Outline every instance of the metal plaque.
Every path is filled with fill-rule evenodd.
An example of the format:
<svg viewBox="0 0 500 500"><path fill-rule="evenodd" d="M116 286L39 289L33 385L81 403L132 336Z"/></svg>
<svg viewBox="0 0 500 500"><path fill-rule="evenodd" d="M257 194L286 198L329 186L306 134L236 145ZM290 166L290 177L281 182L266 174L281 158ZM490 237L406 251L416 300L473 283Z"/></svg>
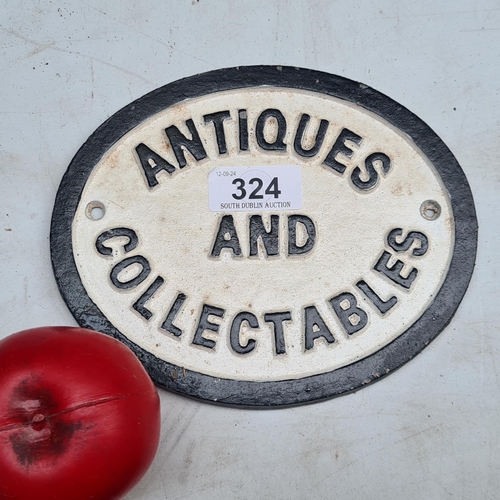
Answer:
<svg viewBox="0 0 500 500"><path fill-rule="evenodd" d="M472 196L465 176L451 152L428 126L396 102L363 84L332 75L304 69L266 66L224 69L187 78L159 88L118 111L91 136L74 157L59 187L52 220L51 247L54 271L62 295L79 324L112 335L133 349L157 385L201 400L237 406L261 407L290 405L316 401L354 391L389 374L420 352L449 323L465 292L473 270L477 239L477 224Z"/></svg>

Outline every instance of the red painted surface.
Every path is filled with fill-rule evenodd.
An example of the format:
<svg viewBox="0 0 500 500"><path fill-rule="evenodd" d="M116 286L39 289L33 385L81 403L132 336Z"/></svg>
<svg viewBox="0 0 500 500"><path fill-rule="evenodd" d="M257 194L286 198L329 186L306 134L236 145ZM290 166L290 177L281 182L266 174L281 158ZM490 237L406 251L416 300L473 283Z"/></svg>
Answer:
<svg viewBox="0 0 500 500"><path fill-rule="evenodd" d="M107 336L79 328L48 327L23 331L6 338L0 344L0 498L18 499L57 500L79 499L110 500L120 498L139 481L153 460L158 446L160 429L159 395L144 369L133 353L121 343Z"/></svg>

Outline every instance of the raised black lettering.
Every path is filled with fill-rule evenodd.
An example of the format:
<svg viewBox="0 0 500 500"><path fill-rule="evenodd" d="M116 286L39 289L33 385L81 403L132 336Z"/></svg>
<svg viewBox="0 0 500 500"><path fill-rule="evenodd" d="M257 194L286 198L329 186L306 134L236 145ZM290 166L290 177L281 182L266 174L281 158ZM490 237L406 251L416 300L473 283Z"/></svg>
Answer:
<svg viewBox="0 0 500 500"><path fill-rule="evenodd" d="M397 242L396 238L399 237L403 234L403 230L400 228L396 228L391 231L388 236L387 241L388 245L397 252L404 252L408 250L414 242L418 239L419 245L413 249L412 254L414 256L423 256L427 252L428 248L428 238L423 233L416 231L410 231L401 244Z"/></svg>
<svg viewBox="0 0 500 500"><path fill-rule="evenodd" d="M252 339L248 339L247 343L243 346L240 342L240 332L242 323L246 321L249 327L254 329L259 328L259 324L255 315L249 312L240 312L235 317L231 325L230 332L230 345L235 352L239 354L247 354L253 351L256 345L256 340Z"/></svg>
<svg viewBox="0 0 500 500"><path fill-rule="evenodd" d="M363 139L358 135L348 129L344 128L340 133L323 163L341 174L346 170L346 166L338 161L336 158L339 153L341 153L348 158L352 158L353 152L345 143L348 140L358 145L360 145Z"/></svg>
<svg viewBox="0 0 500 500"><path fill-rule="evenodd" d="M286 151L286 145L284 141L286 133L286 120L283 114L278 109L267 109L261 113L257 121L255 134L256 134L257 143L262 149L272 151ZM277 131L275 141L270 143L265 139L264 131L267 120L273 118L275 119L277 123Z"/></svg>
<svg viewBox="0 0 500 500"><path fill-rule="evenodd" d="M121 290L125 290L134 288L144 281L149 275L151 271L150 265L146 258L140 255L130 257L126 258L114 266L110 274L110 280L115 287ZM122 281L118 279L119 272L135 264L139 264L141 267L141 272L127 281Z"/></svg>
<svg viewBox="0 0 500 500"><path fill-rule="evenodd" d="M218 257L220 254L223 248L231 249L235 256L242 256L241 248L232 215L223 215L220 221L219 227L211 253L211 257Z"/></svg>
<svg viewBox="0 0 500 500"><path fill-rule="evenodd" d="M250 217L249 227L250 239L249 237L250 252L250 256L256 256L258 253L258 239L261 238L263 245L268 256L278 255L279 251L279 215L271 215L271 227L269 232L266 231L261 215L254 215Z"/></svg>
<svg viewBox="0 0 500 500"><path fill-rule="evenodd" d="M391 296L387 301L383 301L371 287L363 280L361 280L355 285L360 289L382 314L384 314L390 310L398 301L395 296Z"/></svg>
<svg viewBox="0 0 500 500"><path fill-rule="evenodd" d="M149 319L154 315L150 310L145 307L145 304L151 299L154 294L164 283L164 279L159 275L141 296L132 306L137 312L147 320L151 320Z"/></svg>
<svg viewBox="0 0 500 500"><path fill-rule="evenodd" d="M389 252L384 251L374 267L374 269L386 276L395 283L406 289L409 289L417 276L418 272L417 268L412 268L407 277L401 275L404 265L403 261L397 260L392 267L388 267L388 263L391 256Z"/></svg>
<svg viewBox="0 0 500 500"><path fill-rule="evenodd" d="M184 168L187 164L183 147L198 161L208 157L202 143L198 132L192 119L187 119L186 125L192 137L193 138L189 139L181 133L177 127L172 125L165 130L177 160L180 168Z"/></svg>
<svg viewBox="0 0 500 500"><path fill-rule="evenodd" d="M219 154L227 154L227 148L224 128L223 121L231 118L230 113L228 110L205 115L203 116L205 123L213 122L214 126Z"/></svg>
<svg viewBox="0 0 500 500"><path fill-rule="evenodd" d="M248 136L248 126L247 109L242 109L238 110L239 128L239 145L240 151L246 151L249 149Z"/></svg>
<svg viewBox="0 0 500 500"><path fill-rule="evenodd" d="M313 157L318 153L323 143L329 124L327 120L322 119L319 126L313 146L308 149L304 149L302 145L304 133L310 120L310 115L306 114L302 114L296 133L294 141L294 148L297 153L298 154L303 157Z"/></svg>
<svg viewBox="0 0 500 500"><path fill-rule="evenodd" d="M179 293L176 298L163 323L160 328L172 334L177 337L181 336L183 332L180 328L173 324L173 322L178 313L187 297L184 293Z"/></svg>
<svg viewBox="0 0 500 500"><path fill-rule="evenodd" d="M146 178L147 183L150 189L158 184L157 175L159 172L163 170L171 174L177 169L166 160L143 143L140 143L135 149Z"/></svg>
<svg viewBox="0 0 500 500"><path fill-rule="evenodd" d="M304 307L304 332L305 350L308 350L314 347L315 340L321 337L325 339L328 344L333 344L335 340L329 329L320 314L314 306Z"/></svg>
<svg viewBox="0 0 500 500"><path fill-rule="evenodd" d="M377 152L368 156L365 161L365 166L368 178L365 182L361 178L361 170L358 166L354 168L351 175L351 182L359 189L364 190L368 190L374 187L378 183L379 175L374 166L374 162L381 162L381 169L384 174L388 172L391 166L391 163L389 157L383 153Z"/></svg>
<svg viewBox="0 0 500 500"><path fill-rule="evenodd" d="M309 217L299 214L288 216L288 254L293 255L304 254L310 252L315 244L316 232L315 226L313 222ZM307 233L307 241L302 245L300 247L297 243L297 224L299 223L303 225Z"/></svg>
<svg viewBox="0 0 500 500"><path fill-rule="evenodd" d="M342 324L347 334L351 335L361 330L367 325L368 319L366 312L358 307L356 297L350 293L346 292L340 294L329 301ZM349 305L345 308L341 306L344 301L347 301Z"/></svg>
<svg viewBox="0 0 500 500"><path fill-rule="evenodd" d="M100 234L96 240L95 246L98 252L102 255L108 256L112 256L113 252L112 248L104 245L104 243L113 238L118 237L124 237L128 238L128 243L122 246L126 254L136 248L138 244L138 238L136 232L131 229L123 227L120 227L107 230Z"/></svg>
<svg viewBox="0 0 500 500"><path fill-rule="evenodd" d="M276 354L286 354L286 347L284 335L284 330L283 323L292 319L290 311L284 311L286 312L266 313L264 316L264 321L273 324L274 336L274 340L275 350Z"/></svg>
<svg viewBox="0 0 500 500"><path fill-rule="evenodd" d="M210 315L223 318L226 310L205 304L204 303L203 307L195 334L193 339L192 344L199 345L211 349L215 348L216 342L213 340L203 337L204 330L208 330L214 332L218 332L219 328L219 325L211 322L208 319Z"/></svg>

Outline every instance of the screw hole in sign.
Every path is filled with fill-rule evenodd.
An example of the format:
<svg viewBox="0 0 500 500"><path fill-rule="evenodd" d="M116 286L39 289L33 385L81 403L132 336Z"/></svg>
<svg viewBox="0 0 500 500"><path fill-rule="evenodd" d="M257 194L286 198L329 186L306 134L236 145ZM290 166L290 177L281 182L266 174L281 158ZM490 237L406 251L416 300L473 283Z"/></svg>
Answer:
<svg viewBox="0 0 500 500"><path fill-rule="evenodd" d="M427 200L421 204L420 210L423 217L428 220L436 220L440 216L441 212L441 207L436 201L432 200Z"/></svg>
<svg viewBox="0 0 500 500"><path fill-rule="evenodd" d="M89 219L95 221L99 220L103 218L105 214L105 209L104 205L100 202L96 201L93 201L88 204L86 208L86 214Z"/></svg>

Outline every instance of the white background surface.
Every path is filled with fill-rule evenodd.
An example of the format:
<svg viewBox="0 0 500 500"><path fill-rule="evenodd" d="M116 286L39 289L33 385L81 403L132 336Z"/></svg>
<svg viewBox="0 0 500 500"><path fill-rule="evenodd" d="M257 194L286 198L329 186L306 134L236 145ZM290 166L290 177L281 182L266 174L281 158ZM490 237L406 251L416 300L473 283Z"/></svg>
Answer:
<svg viewBox="0 0 500 500"><path fill-rule="evenodd" d="M385 0L351 2L346 0L316 1L155 0L141 1L4 1L0 10L0 239L1 316L0 337L34 326L76 324L61 298L52 275L48 238L52 206L60 179L77 149L104 120L134 99L176 79L217 68L254 64L274 64L307 67L336 74L368 84L404 105L430 125L452 150L468 177L476 202L480 231L476 270L463 304L447 329L421 355L387 378L356 393L322 403L287 410L255 411L208 406L161 390L163 425L161 446L150 471L126 499L376 499L497 499L500 489L499 329L497 319L500 294L498 279L500 152L500 5L498 0L441 1Z"/></svg>

